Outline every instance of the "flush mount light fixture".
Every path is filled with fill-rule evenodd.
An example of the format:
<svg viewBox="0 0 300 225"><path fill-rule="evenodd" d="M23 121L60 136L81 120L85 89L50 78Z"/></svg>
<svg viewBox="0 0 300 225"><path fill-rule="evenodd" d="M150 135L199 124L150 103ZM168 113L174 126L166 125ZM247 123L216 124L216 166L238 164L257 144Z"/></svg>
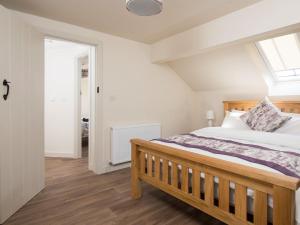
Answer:
<svg viewBox="0 0 300 225"><path fill-rule="evenodd" d="M127 10L137 15L142 16L150 16L158 14L162 11L163 5L163 0L126 0L126 4Z"/></svg>

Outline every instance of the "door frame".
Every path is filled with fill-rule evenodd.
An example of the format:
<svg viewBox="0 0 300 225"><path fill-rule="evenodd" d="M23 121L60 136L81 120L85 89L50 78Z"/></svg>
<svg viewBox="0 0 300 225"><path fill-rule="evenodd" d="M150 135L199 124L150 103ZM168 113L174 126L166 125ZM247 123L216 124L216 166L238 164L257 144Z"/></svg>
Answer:
<svg viewBox="0 0 300 225"><path fill-rule="evenodd" d="M89 70L90 72L91 71L91 67L96 65L91 65L90 60L93 57L90 50L89 51L77 56L75 59L75 67L76 74L75 89L75 122L74 120L75 126L75 138L74 136L75 144L75 158L82 158L82 152L81 121L82 106L81 87L82 80L81 71L81 67L80 62L82 58L88 56L88 60ZM88 92L89 112L91 112L91 110L90 99L92 94L90 90L91 82L91 74L89 71L88 75ZM90 154L90 145L88 145L88 151ZM90 135L90 130L89 128L89 133L88 140L89 140L91 133ZM89 118L91 118L91 113L89 113ZM89 157L89 161L91 160ZM89 123L90 125L90 120Z"/></svg>
<svg viewBox="0 0 300 225"><path fill-rule="evenodd" d="M95 76L91 76L90 85L90 110L89 149L89 153L88 168L92 171L97 174L101 174L105 173L103 152L104 146L104 141L103 122L103 87L100 85L103 84L103 46L101 40L77 35L72 33L67 33L58 29L48 29L43 27L35 26L44 36L44 38L63 40L72 42L82 44L93 46L89 55L95 58L91 57L89 65L91 70L89 74L93 73Z"/></svg>

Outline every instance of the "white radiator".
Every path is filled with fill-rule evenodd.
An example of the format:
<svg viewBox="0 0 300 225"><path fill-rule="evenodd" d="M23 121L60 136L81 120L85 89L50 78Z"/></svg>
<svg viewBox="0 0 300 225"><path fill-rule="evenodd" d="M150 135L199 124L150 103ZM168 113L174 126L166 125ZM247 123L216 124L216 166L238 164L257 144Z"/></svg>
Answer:
<svg viewBox="0 0 300 225"><path fill-rule="evenodd" d="M131 161L131 149L130 140L134 138L139 138L143 139L148 140L159 138L161 137L161 129L160 124L140 124L142 125L122 126L115 126L111 128L111 165L115 165Z"/></svg>

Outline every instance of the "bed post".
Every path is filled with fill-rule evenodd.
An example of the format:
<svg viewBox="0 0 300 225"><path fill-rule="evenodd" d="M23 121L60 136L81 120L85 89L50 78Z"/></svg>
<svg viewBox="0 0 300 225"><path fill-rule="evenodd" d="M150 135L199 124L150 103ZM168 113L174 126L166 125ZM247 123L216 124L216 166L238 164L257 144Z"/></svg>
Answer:
<svg viewBox="0 0 300 225"><path fill-rule="evenodd" d="M274 186L273 203L273 225L294 225L295 223L295 191L282 187L278 186Z"/></svg>
<svg viewBox="0 0 300 225"><path fill-rule="evenodd" d="M137 199L141 198L142 194L141 186L141 182L139 178L139 156L140 152L138 151L137 146L135 143L131 142L131 182L131 194L133 199Z"/></svg>

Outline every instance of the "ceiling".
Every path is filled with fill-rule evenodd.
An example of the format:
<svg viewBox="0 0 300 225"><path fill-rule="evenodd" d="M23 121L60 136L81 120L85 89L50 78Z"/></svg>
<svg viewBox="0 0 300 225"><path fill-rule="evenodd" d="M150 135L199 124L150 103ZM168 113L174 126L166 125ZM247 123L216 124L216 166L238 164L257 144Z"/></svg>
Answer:
<svg viewBox="0 0 300 225"><path fill-rule="evenodd" d="M159 15L151 17L139 17L127 12L125 5L125 0L90 0L86 1L78 0L0 0L0 4L12 9L73 24L133 40L148 43L152 43L161 39L186 30L247 6L255 3L261 0L164 0L164 11Z"/></svg>

